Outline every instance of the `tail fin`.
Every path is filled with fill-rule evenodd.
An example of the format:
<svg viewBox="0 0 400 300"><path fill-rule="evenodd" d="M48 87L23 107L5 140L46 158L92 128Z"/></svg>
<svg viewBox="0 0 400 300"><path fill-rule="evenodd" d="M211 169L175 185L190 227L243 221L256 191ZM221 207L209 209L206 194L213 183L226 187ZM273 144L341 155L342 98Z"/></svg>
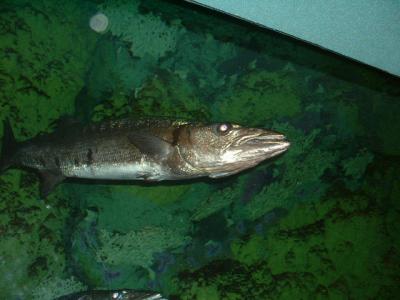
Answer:
<svg viewBox="0 0 400 300"><path fill-rule="evenodd" d="M12 129L10 124L8 120L3 121L3 129L2 150L0 158L0 173L12 166L13 162L13 158L17 148L17 143L14 137Z"/></svg>

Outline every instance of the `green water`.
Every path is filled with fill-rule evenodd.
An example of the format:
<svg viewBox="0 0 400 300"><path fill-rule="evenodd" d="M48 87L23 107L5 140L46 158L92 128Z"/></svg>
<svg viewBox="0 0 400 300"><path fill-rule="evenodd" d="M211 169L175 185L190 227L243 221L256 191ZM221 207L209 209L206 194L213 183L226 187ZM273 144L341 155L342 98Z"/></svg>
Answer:
<svg viewBox="0 0 400 300"><path fill-rule="evenodd" d="M39 200L37 175L17 169L6 171L0 178L0 299L50 299L77 291L95 288L109 289L128 288L160 291L172 299L394 299L400 292L400 80L285 37L176 1L44 1L1 1L0 6L0 120L9 119L18 140L26 140L39 133L51 131L55 120L68 114L85 122L117 117L165 116L198 120L236 122L246 126L272 128L287 135L292 144L289 151L277 159L235 176L219 180L201 180L169 184L131 184L121 185L76 181L63 182L45 201ZM89 27L89 19L99 11L105 14L110 22L108 30L100 35Z"/></svg>

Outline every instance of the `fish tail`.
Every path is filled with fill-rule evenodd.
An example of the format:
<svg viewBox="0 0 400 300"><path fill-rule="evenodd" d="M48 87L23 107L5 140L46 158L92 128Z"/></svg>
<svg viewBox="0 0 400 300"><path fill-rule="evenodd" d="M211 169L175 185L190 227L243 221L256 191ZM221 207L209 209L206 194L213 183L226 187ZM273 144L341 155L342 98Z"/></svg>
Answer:
<svg viewBox="0 0 400 300"><path fill-rule="evenodd" d="M6 170L11 167L14 163L14 158L16 151L18 147L18 143L16 141L9 121L5 120L4 122L3 120L3 135L1 148L0 163L0 173Z"/></svg>

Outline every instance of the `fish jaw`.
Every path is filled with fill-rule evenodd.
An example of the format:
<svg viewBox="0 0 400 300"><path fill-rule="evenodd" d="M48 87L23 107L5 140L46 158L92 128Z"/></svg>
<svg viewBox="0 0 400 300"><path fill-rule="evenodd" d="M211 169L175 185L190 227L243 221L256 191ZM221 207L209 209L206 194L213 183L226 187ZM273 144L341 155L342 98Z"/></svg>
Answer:
<svg viewBox="0 0 400 300"><path fill-rule="evenodd" d="M260 161L274 157L288 150L290 143L285 136L279 133L274 132L260 129L257 133L244 138L239 141L233 146L228 148L222 156L225 160L226 163L231 163L235 161Z"/></svg>
<svg viewBox="0 0 400 300"><path fill-rule="evenodd" d="M215 178L229 176L255 166L263 161L274 157L287 151L290 146L290 143L283 134L264 129L252 128L238 128L236 133L232 133L232 137L229 142L225 142L220 148L214 147L213 149L210 145L202 146L206 150L201 151L201 146L193 147L193 150L185 157L188 162L198 170L202 170L208 177Z"/></svg>

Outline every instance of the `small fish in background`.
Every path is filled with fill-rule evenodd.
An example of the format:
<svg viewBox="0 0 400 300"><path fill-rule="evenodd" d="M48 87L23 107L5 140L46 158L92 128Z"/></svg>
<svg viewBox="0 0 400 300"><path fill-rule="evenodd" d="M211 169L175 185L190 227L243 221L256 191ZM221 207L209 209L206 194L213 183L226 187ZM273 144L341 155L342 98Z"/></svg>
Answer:
<svg viewBox="0 0 400 300"><path fill-rule="evenodd" d="M15 141L10 124L4 123L4 134L0 164L0 172L12 167L19 167L37 170L41 178L40 196L46 197L54 187L66 178L79 178L113 180L141 180L148 181L179 180L203 177L218 178L232 175L255 166L261 162L284 152L291 146L284 135L269 130L257 128L248 128L229 123L218 123L210 124L158 119L146 119L142 120L122 119L83 126L77 123L65 124L52 133L40 135L30 140L19 143Z"/></svg>
<svg viewBox="0 0 400 300"><path fill-rule="evenodd" d="M150 292L138 291L127 289L121 290L96 290L76 293L68 295L62 296L53 300L168 300L160 294L156 292Z"/></svg>

